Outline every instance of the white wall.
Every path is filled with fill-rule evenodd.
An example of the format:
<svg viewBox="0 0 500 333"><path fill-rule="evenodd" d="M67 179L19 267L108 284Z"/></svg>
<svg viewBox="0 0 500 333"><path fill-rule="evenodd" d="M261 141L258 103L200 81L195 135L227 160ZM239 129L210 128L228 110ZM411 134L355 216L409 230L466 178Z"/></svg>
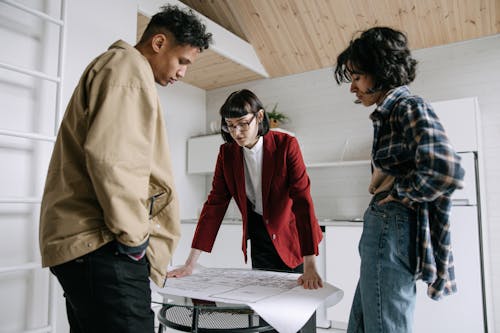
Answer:
<svg viewBox="0 0 500 333"><path fill-rule="evenodd" d="M206 99L206 91L181 82L168 87L164 89L160 89L160 96L165 115L165 119L168 135L176 186L180 201L180 214L182 219L189 219L197 217L199 210L206 198L204 191L205 185L205 177L198 175L187 175L187 141L189 137L204 134L206 113L205 111Z"/></svg>
<svg viewBox="0 0 500 333"><path fill-rule="evenodd" d="M122 39L131 44L135 44L137 22L137 0L69 0L67 4L66 47L63 80L63 107L64 109L84 69L92 59L104 51L117 39ZM181 83L165 88L158 86L160 97L164 107L166 123L171 150L174 173L181 200L181 217L194 217L204 198L205 178L200 176L186 177L186 138L204 132L205 122L205 91ZM12 130L54 135L55 84L29 78L0 68L0 129ZM3 46L0 55L0 61L48 73L55 76L57 72L58 29L0 3L0 42ZM9 273L0 273L0 332L15 332L47 325L48 311L48 269ZM0 135L0 197L41 197L48 163L52 147L51 143L34 143L29 140L12 138ZM38 246L38 226L39 204L0 204L0 251L6 255L0 256L0 267L10 266L31 261L40 262ZM48 13L55 18L59 18L59 1L49 0L26 0L21 2L28 6ZM68 332L63 296L59 288L57 322L57 331Z"/></svg>
<svg viewBox="0 0 500 333"><path fill-rule="evenodd" d="M66 50L64 72L64 106L69 99L82 73L88 64L97 56L107 50L109 46L117 40L121 39L132 45L135 45L137 25L137 0L108 0L104 1L94 0L71 0L67 2L67 13Z"/></svg>
<svg viewBox="0 0 500 333"><path fill-rule="evenodd" d="M498 97L500 90L500 34L492 37L415 51L414 55L419 61L417 80L410 86L412 91L431 101L477 96L481 112L485 173L487 214L486 231L491 248L485 250L490 259L493 306L500 307L500 212L495 209L500 199L500 101ZM218 118L218 110L229 93L237 89L248 88L255 92L266 106L279 102L278 109L290 116L291 122L283 127L295 132L300 142L306 162L331 161L339 158L346 140L355 146L348 145L345 158L363 158L366 154L372 135L371 121L367 118L371 110L352 103L354 97L348 91L348 85L337 86L333 77L333 69L329 68L286 77L257 81L209 91L207 95L207 123ZM328 169L309 169L314 200L318 217L360 214L366 205L367 170L363 167ZM494 318L495 331L500 331L500 314ZM489 313L500 313L494 309Z"/></svg>

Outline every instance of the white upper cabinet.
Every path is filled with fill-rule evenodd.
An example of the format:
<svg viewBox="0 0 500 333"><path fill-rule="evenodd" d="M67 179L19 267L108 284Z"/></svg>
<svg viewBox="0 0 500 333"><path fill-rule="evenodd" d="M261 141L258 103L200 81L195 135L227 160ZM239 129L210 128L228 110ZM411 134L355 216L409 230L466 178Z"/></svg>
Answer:
<svg viewBox="0 0 500 333"><path fill-rule="evenodd" d="M188 167L187 173L191 174L205 174L213 172L215 168L220 145L223 144L223 140L220 134L213 135L195 137L188 139L188 157L187 161Z"/></svg>
<svg viewBox="0 0 500 333"><path fill-rule="evenodd" d="M458 99L431 103L436 113L441 121L450 140L456 151L461 152L478 151L479 133L478 128L478 107L477 98L465 98L463 99Z"/></svg>

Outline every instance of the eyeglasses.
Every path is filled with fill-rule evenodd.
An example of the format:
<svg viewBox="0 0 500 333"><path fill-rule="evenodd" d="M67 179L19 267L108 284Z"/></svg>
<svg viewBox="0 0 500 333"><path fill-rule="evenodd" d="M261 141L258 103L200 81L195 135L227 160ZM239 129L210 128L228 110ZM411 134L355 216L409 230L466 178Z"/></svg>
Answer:
<svg viewBox="0 0 500 333"><path fill-rule="evenodd" d="M235 125L233 125L223 124L221 127L222 130L227 133L236 132L237 129L239 128L241 132L249 131L250 125L256 116L255 112L252 117L249 121L243 121L239 122Z"/></svg>

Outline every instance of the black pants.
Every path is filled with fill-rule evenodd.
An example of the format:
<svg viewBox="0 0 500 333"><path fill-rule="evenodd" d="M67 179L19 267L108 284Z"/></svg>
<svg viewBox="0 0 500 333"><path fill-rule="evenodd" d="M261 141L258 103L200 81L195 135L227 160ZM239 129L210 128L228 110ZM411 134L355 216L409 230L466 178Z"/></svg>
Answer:
<svg viewBox="0 0 500 333"><path fill-rule="evenodd" d="M123 333L154 332L154 314L151 308L151 295L149 277L149 265L145 257L138 261L134 261L126 255L118 253L115 242L111 242L93 252L74 260L51 268L51 272L57 277L64 291L68 318L71 333L99 333L118 332Z"/></svg>
<svg viewBox="0 0 500 333"><path fill-rule="evenodd" d="M303 264L300 265L294 268L289 268L282 260L277 252L269 235L265 227L262 216L253 211L251 205L248 205L248 233L251 243L251 250L252 268L257 269L295 273L303 273ZM299 332L300 333L316 333L316 314L314 313ZM264 322L261 318L260 322ZM274 333L278 331L270 331Z"/></svg>

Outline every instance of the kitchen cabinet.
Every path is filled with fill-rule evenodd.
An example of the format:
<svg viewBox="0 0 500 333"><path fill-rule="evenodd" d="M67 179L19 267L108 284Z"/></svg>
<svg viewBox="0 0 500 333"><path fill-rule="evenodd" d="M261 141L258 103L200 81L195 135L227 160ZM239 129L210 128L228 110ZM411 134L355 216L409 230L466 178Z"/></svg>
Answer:
<svg viewBox="0 0 500 333"><path fill-rule="evenodd" d="M241 250L242 228L241 222L230 222L223 222L219 230L218 235L211 253L202 252L198 261L200 265L208 267L221 268L251 268L250 258L245 265L243 254ZM181 223L181 238L172 259L172 266L181 265L185 263L191 249L192 240L196 227L196 220L185 222ZM248 253L250 253L250 247L248 247Z"/></svg>
<svg viewBox="0 0 500 333"><path fill-rule="evenodd" d="M459 99L436 102L431 103L444 128L446 133L457 152L479 151L480 140L479 137L480 133L479 128L479 110L477 98L462 98L464 99Z"/></svg>
<svg viewBox="0 0 500 333"><path fill-rule="evenodd" d="M414 318L414 333L451 332L472 332L477 333L486 332L485 326L481 274L481 261L477 210L475 206L453 206L451 213L451 236L457 286L457 293L453 295L444 297L439 301L434 301L426 295L427 285L421 281L417 281L417 297Z"/></svg>
<svg viewBox="0 0 500 333"><path fill-rule="evenodd" d="M332 321L332 327L339 329L346 329L352 302L359 275L360 260L358 250L358 245L362 231L362 222L339 222L334 225L325 226L326 281L344 291L344 296L342 300L334 306L327 309L327 318Z"/></svg>
<svg viewBox="0 0 500 333"><path fill-rule="evenodd" d="M215 168L220 145L224 142L220 134L215 134L213 135L209 135L189 138L187 144L187 150L188 154L187 159L187 170L188 174L207 174L213 172Z"/></svg>

